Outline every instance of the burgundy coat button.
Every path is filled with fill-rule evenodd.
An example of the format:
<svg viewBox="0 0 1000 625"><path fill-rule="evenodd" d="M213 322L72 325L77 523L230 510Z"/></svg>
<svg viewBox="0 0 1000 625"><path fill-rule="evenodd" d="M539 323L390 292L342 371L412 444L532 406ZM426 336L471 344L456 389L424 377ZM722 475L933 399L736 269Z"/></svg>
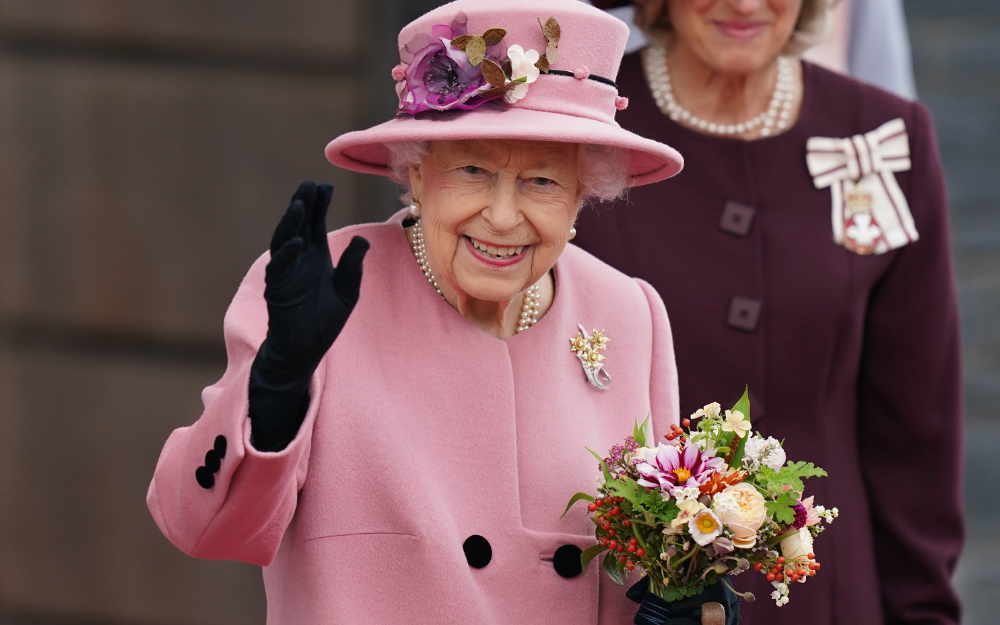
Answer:
<svg viewBox="0 0 1000 625"><path fill-rule="evenodd" d="M749 233L755 212L754 208L745 204L732 200L726 202L718 225L719 229L730 234L741 237L746 237Z"/></svg>
<svg viewBox="0 0 1000 625"><path fill-rule="evenodd" d="M763 303L759 300L738 296L734 296L731 301L727 319L727 325L733 328L749 332L754 332L757 327Z"/></svg>

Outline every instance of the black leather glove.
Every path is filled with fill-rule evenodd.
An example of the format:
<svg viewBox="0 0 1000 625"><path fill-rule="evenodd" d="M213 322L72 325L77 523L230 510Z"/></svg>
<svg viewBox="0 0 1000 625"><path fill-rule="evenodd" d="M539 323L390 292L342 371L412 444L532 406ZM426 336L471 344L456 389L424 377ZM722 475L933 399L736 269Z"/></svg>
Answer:
<svg viewBox="0 0 1000 625"><path fill-rule="evenodd" d="M268 331L251 368L249 394L249 416L252 428L251 441L256 449L263 451L281 451L295 438L309 406L308 388L310 380L318 365L346 323L358 300L362 274L362 261L369 247L368 240L355 236L341 256L337 268L333 267L328 246L325 219L333 191L332 185L306 181L301 184L275 231L270 246L271 258L266 268L264 296L268 312Z"/></svg>
<svg viewBox="0 0 1000 625"><path fill-rule="evenodd" d="M634 625L701 625L701 610L703 603L714 602L721 604L726 614L725 625L737 625L740 621L739 599L721 580L709 586L700 594L677 601L667 602L648 591L649 579L645 576L626 591L626 596L636 603L640 603L640 607L634 618Z"/></svg>

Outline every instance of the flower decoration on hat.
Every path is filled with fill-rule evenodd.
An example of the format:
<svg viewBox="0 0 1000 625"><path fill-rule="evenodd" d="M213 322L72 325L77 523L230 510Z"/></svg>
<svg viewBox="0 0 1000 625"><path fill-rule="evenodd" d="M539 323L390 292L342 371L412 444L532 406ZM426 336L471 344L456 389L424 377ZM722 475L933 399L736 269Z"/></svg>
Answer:
<svg viewBox="0 0 1000 625"><path fill-rule="evenodd" d="M524 98L528 92L528 86L537 80L541 72L549 72L550 66L558 61L558 46L561 30L556 19L550 16L544 25L539 21L546 44L545 54L516 43L508 46L504 42L508 30L498 27L490 28L481 34L470 35L467 31L467 16L460 12L450 25L435 25L430 35L423 33L414 36L400 52L401 62L392 72L400 102L399 113L415 114L429 110L445 111L474 109L488 102L502 97L506 103L511 104Z"/></svg>

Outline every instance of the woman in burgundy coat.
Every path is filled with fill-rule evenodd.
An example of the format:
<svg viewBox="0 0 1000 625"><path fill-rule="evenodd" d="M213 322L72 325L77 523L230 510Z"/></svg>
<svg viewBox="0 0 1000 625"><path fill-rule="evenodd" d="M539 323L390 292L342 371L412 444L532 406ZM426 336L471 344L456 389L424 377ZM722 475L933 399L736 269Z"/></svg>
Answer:
<svg viewBox="0 0 1000 625"><path fill-rule="evenodd" d="M677 148L687 158L685 172L673 179L632 190L625 205L582 213L576 243L627 274L649 281L662 296L673 323L682 415L715 398L736 399L747 384L751 390L753 422L764 434L786 439L789 457L810 457L831 476L811 487L818 500L839 506L840 518L818 541L825 569L781 609L767 599L771 589L763 576L750 573L735 579L738 589L754 591L759 601L743 605L744 624L804 623L850 625L959 623L960 607L950 580L962 543L960 450L961 394L958 318L950 250L945 192L932 124L926 108L795 58L822 30L828 11L826 0L646 0L636 3L637 21L654 44L624 59L617 81L631 105L617 117L623 127Z"/></svg>

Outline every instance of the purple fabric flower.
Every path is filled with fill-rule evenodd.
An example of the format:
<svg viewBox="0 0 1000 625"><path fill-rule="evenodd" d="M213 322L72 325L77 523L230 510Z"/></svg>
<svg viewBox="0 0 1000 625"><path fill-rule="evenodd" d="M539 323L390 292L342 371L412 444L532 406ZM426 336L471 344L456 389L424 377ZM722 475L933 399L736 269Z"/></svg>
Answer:
<svg viewBox="0 0 1000 625"><path fill-rule="evenodd" d="M414 114L429 110L473 109L496 97L479 97L484 92L491 89L491 85L483 78L481 66L474 66L469 62L465 52L451 46L450 41L456 37L466 34L465 14L459 14L451 25L435 25L429 35L422 33L414 36L400 52L401 62L406 64L404 79L397 84L397 93L400 100L399 113ZM499 61L495 56L487 56L492 60Z"/></svg>
<svg viewBox="0 0 1000 625"><path fill-rule="evenodd" d="M660 444L654 457L651 451L647 452L646 462L637 465L636 469L641 476L636 482L645 487L661 489L669 494L674 487L681 485L688 487L702 484L712 472L723 468L724 462L723 458L706 457L696 443L688 442L680 452L677 446Z"/></svg>

